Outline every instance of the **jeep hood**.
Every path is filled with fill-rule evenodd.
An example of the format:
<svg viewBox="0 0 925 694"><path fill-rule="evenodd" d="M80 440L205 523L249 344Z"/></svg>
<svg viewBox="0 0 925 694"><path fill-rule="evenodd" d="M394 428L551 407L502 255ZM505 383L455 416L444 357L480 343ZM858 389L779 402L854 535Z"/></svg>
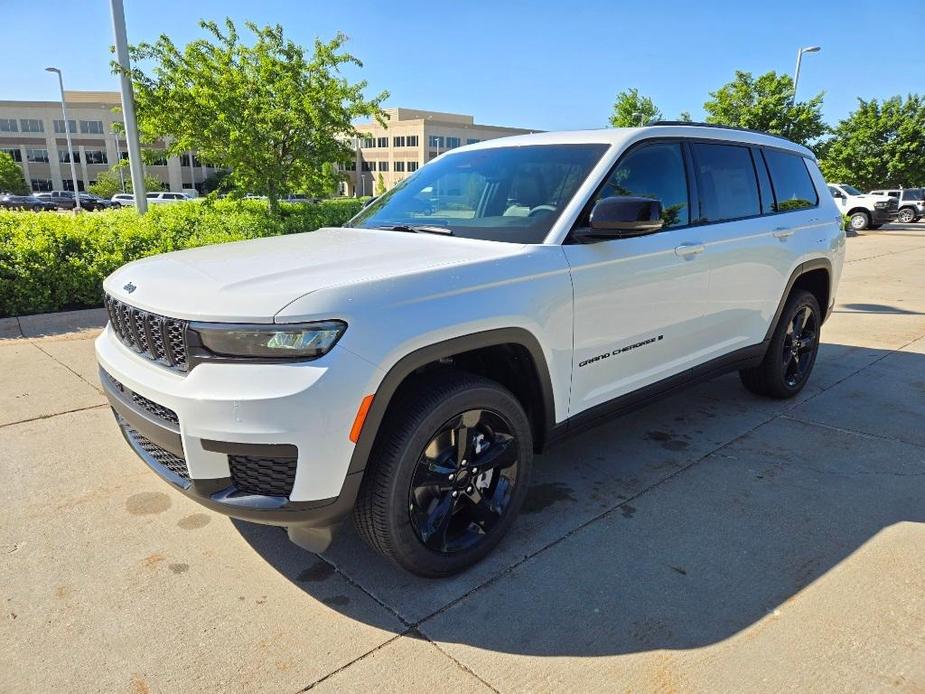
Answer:
<svg viewBox="0 0 925 694"><path fill-rule="evenodd" d="M150 257L127 264L105 279L104 288L113 297L144 310L189 320L265 323L292 301L317 290L426 271L439 267L494 259L517 252L520 245L425 234L350 228L329 228L311 232L208 246Z"/></svg>

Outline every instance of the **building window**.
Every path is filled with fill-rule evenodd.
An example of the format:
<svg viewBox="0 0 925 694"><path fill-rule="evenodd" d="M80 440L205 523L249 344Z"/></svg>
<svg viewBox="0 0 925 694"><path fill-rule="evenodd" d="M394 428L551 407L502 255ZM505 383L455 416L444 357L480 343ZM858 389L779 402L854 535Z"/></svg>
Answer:
<svg viewBox="0 0 925 694"><path fill-rule="evenodd" d="M461 145L461 141L459 137L446 137L446 145L447 149L450 149L458 147Z"/></svg>
<svg viewBox="0 0 925 694"><path fill-rule="evenodd" d="M84 150L85 163L90 164L107 164L108 162L107 153L102 150Z"/></svg>
<svg viewBox="0 0 925 694"><path fill-rule="evenodd" d="M394 171L397 172L404 172L405 170L405 162L401 161L398 161L394 162Z"/></svg>
<svg viewBox="0 0 925 694"><path fill-rule="evenodd" d="M98 120L88 121L80 120L80 132L83 134L104 134L103 126L103 122Z"/></svg>
<svg viewBox="0 0 925 694"><path fill-rule="evenodd" d="M467 145L475 144L481 142L481 140L476 138L467 138Z"/></svg>
<svg viewBox="0 0 925 694"><path fill-rule="evenodd" d="M362 171L367 172L373 171L373 162L366 161L362 161Z"/></svg>
<svg viewBox="0 0 925 694"><path fill-rule="evenodd" d="M417 170L418 168L418 162L416 161L408 161L407 163L406 161L407 171L409 172L413 172Z"/></svg>
<svg viewBox="0 0 925 694"><path fill-rule="evenodd" d="M47 163L49 162L47 149L43 148L27 148L26 151L27 161L33 163Z"/></svg>
<svg viewBox="0 0 925 694"><path fill-rule="evenodd" d="M445 147L445 140L443 136L439 136L431 135L429 138L429 146L432 148L436 148L441 149Z"/></svg>
<svg viewBox="0 0 925 694"><path fill-rule="evenodd" d="M150 151L149 155L150 159L147 163L151 166L167 166L167 158L166 154L160 153L157 151Z"/></svg>
<svg viewBox="0 0 925 694"><path fill-rule="evenodd" d="M376 140L371 137L363 138L363 142L362 147L367 148L374 148L376 145Z"/></svg>
<svg viewBox="0 0 925 694"><path fill-rule="evenodd" d="M62 181L63 189L67 191L74 191L73 179L70 178L66 178ZM78 189L83 192L85 189L84 181L82 179L78 179Z"/></svg>
<svg viewBox="0 0 925 694"><path fill-rule="evenodd" d="M65 149L58 150L59 162L64 163L70 163L69 152ZM74 163L80 163L80 152L75 150L74 155Z"/></svg>
<svg viewBox="0 0 925 694"><path fill-rule="evenodd" d="M52 181L47 179L34 179L34 177L31 181L32 192L48 192L52 190Z"/></svg>
<svg viewBox="0 0 925 694"><path fill-rule="evenodd" d="M4 118L0 118L0 132L18 132L18 128L16 119Z"/></svg>
<svg viewBox="0 0 925 694"><path fill-rule="evenodd" d="M393 138L393 147L406 147L405 143L406 139L405 136L397 136Z"/></svg>
<svg viewBox="0 0 925 694"><path fill-rule="evenodd" d="M22 162L22 154L20 148L2 148L0 151L7 154L12 157L15 162Z"/></svg>
<svg viewBox="0 0 925 694"><path fill-rule="evenodd" d="M44 132L44 126L42 121L38 119L20 119L20 128L21 132L28 132L39 133Z"/></svg>
<svg viewBox="0 0 925 694"><path fill-rule="evenodd" d="M387 148L388 146L388 137L379 137L377 140L377 146L380 148Z"/></svg>
<svg viewBox="0 0 925 694"><path fill-rule="evenodd" d="M389 169L389 162L387 161L380 161L378 164L378 170L381 172L387 172Z"/></svg>
<svg viewBox="0 0 925 694"><path fill-rule="evenodd" d="M180 155L180 160L181 166L188 167L201 167L202 163L196 154L185 153Z"/></svg>
<svg viewBox="0 0 925 694"><path fill-rule="evenodd" d="M417 147L419 144L419 139L417 135L411 136L406 136L406 145L409 147Z"/></svg>
<svg viewBox="0 0 925 694"><path fill-rule="evenodd" d="M65 134L64 120L60 119L56 119L54 122L54 129L55 133L61 134ZM76 120L68 120L68 128L69 132L73 134L77 132Z"/></svg>

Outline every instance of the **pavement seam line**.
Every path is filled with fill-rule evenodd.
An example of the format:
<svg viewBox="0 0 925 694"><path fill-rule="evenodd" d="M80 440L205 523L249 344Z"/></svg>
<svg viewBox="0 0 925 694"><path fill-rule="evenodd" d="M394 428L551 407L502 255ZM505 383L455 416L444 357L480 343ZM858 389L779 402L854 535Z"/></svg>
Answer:
<svg viewBox="0 0 925 694"><path fill-rule="evenodd" d="M13 426L38 421L73 413L77 413L110 406L107 403L102 403L100 404L88 406L40 416L3 424L0 424L0 429Z"/></svg>
<svg viewBox="0 0 925 694"><path fill-rule="evenodd" d="M453 662L460 670L476 679L495 694L500 694L499 690L481 677L473 670L464 664L449 653L444 650L434 641L421 632L417 630L415 630L441 654Z"/></svg>
<svg viewBox="0 0 925 694"><path fill-rule="evenodd" d="M338 566L335 562L320 554L315 554L317 558L327 564L350 585L360 591L398 619L407 629L412 629L416 626L403 617L400 613L356 581Z"/></svg>
<svg viewBox="0 0 925 694"><path fill-rule="evenodd" d="M374 648L360 655L311 683L302 689L298 690L297 694L302 694L308 691L337 674L345 670L376 652L415 630L408 628L383 642Z"/></svg>
<svg viewBox="0 0 925 694"><path fill-rule="evenodd" d="M101 394L104 394L102 387L89 381L68 365L61 361L44 349L34 340L29 340L31 344L32 344L44 354L69 371Z"/></svg>
<svg viewBox="0 0 925 694"><path fill-rule="evenodd" d="M837 432L855 435L874 440L881 441L887 441L895 443L899 443L917 448L925 448L925 444L906 440L896 437L887 436L858 430L846 427L833 425L822 422L809 418L791 415L782 415L783 418L791 421L816 426Z"/></svg>

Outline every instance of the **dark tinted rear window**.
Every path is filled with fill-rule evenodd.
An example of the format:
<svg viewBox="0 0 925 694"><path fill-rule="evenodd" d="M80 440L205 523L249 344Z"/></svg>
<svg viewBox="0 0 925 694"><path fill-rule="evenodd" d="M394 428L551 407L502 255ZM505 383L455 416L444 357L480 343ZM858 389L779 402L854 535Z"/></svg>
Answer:
<svg viewBox="0 0 925 694"><path fill-rule="evenodd" d="M700 199L700 217L702 221L713 222L743 218L760 214L760 206L758 188L755 171L749 149L742 146L693 143L692 148L699 185Z"/></svg>
<svg viewBox="0 0 925 694"><path fill-rule="evenodd" d="M803 157L775 150L768 149L764 152L775 193L777 211L781 212L815 206L818 204L818 195L813 185Z"/></svg>

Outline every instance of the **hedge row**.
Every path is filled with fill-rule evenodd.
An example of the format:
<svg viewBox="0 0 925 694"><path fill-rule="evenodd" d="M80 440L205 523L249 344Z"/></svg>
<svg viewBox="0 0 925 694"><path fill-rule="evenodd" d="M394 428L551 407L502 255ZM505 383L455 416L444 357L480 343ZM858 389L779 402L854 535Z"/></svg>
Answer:
<svg viewBox="0 0 925 694"><path fill-rule="evenodd" d="M326 226L340 226L359 211L362 202L354 199L328 200L313 204L281 204L281 215L275 219L269 215L266 202L258 200L208 200L189 203L153 206L146 215L140 216L132 209L101 211L77 215L65 214L0 211L0 317L100 306L102 302L102 280L124 263L149 255L210 244L314 230Z"/></svg>

